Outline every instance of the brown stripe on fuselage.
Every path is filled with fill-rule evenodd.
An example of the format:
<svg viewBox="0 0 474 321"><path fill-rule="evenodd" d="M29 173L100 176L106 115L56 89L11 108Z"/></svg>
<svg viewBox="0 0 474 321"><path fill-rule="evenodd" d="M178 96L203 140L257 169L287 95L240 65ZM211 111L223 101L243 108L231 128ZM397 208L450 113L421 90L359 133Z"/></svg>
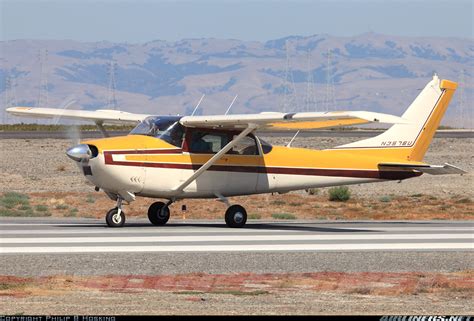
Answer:
<svg viewBox="0 0 474 321"><path fill-rule="evenodd" d="M377 170L334 169L308 168L252 166L230 165L213 165L207 170L214 171L241 172L251 173L276 174L315 176L348 177L361 178L367 178L393 180L400 180L418 176L422 174L421 172L398 170L381 171ZM105 164L110 165L161 168L192 170L198 170L203 164L162 163L141 162L131 161L114 161L112 155L115 154L126 154L125 152L117 153L114 151L104 151ZM160 150L156 150L155 153L158 155ZM172 151L176 152L176 150L165 150ZM167 154L172 152L163 152Z"/></svg>

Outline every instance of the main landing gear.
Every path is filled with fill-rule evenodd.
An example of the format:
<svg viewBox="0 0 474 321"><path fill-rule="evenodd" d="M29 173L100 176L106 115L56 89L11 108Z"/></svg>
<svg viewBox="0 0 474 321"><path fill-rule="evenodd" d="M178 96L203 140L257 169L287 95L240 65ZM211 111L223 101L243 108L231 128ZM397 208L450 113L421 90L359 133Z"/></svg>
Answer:
<svg viewBox="0 0 474 321"><path fill-rule="evenodd" d="M247 215L246 211L242 206L238 205L233 205L227 208L225 215L225 221L228 227L235 228L239 228L243 227L246 223L247 219Z"/></svg>
<svg viewBox="0 0 474 321"><path fill-rule="evenodd" d="M215 193L215 196L222 202L226 204L228 208L225 213L225 221L227 226L233 228L241 228L246 225L247 217L247 213L244 207L237 205L231 205L229 201L226 197L219 193Z"/></svg>
<svg viewBox="0 0 474 321"><path fill-rule="evenodd" d="M153 225L160 226L165 225L168 221L170 217L170 213L169 206L172 202L173 201L170 201L166 204L162 202L156 202L151 205L148 210L148 217L150 221Z"/></svg>
<svg viewBox="0 0 474 321"><path fill-rule="evenodd" d="M170 200L168 203L156 202L151 205L148 210L148 217L151 223L156 226L161 226L166 224L170 218L170 214L169 205L171 205L173 201ZM228 227L237 228L243 227L246 223L247 219L247 215L246 211L242 206L238 205L233 205L228 207L225 214L225 221Z"/></svg>

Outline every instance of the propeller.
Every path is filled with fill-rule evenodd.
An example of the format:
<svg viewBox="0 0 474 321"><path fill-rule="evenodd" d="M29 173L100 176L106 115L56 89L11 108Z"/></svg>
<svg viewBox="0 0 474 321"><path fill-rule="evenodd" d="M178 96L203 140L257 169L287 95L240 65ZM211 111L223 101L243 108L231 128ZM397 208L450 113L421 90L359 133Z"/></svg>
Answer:
<svg viewBox="0 0 474 321"><path fill-rule="evenodd" d="M68 148L66 152L67 156L72 159L79 162L86 162L89 160L92 153L91 152L88 145L80 144L81 138L81 133L79 125L74 123L67 126L66 129L66 135L70 142L72 147ZM60 110L64 111L75 104L77 101L74 96L68 96L60 105ZM53 118L53 124L58 125L62 117L63 116L59 115Z"/></svg>
<svg viewBox="0 0 474 321"><path fill-rule="evenodd" d="M79 144L81 137L80 133L79 126L75 124L71 124L73 125L69 125L66 129L66 135L67 137L71 142L73 146ZM63 100L63 101L60 105L60 106L59 110L64 111L77 102L77 98L76 100L74 96L70 96ZM62 117L62 115L58 115L53 118L53 123L54 125L58 125Z"/></svg>

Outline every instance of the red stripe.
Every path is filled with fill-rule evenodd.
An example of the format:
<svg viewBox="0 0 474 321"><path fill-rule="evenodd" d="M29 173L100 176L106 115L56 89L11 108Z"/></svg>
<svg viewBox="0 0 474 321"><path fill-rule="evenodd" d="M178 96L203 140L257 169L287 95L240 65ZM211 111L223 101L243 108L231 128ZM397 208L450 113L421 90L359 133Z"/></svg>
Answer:
<svg viewBox="0 0 474 321"><path fill-rule="evenodd" d="M119 155L120 154L173 154L177 154L182 153L182 149L178 148L174 149L158 149L152 150L154 149L146 150L120 150L114 151L112 150L104 151L104 156L105 154L106 153L115 154Z"/></svg>
<svg viewBox="0 0 474 321"><path fill-rule="evenodd" d="M252 166L226 165L213 165L207 170L214 171L241 172L254 173L279 174L313 176L347 177L398 180L422 175L422 172L406 171L388 171L366 170L323 169L311 168L294 168L274 167ZM112 156L107 154L105 158L105 163L109 165L128 166L159 168L181 169L188 170L197 170L203 165L193 164L156 163L120 161L113 161Z"/></svg>

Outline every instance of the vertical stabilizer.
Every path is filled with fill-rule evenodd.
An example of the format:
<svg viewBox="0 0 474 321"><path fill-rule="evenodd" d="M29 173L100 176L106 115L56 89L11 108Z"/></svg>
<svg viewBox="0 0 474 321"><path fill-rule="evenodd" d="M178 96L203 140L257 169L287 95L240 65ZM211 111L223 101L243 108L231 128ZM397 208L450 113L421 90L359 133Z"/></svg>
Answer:
<svg viewBox="0 0 474 321"><path fill-rule="evenodd" d="M457 84L448 80L441 80L435 75L416 98L401 117L410 122L407 124L396 124L378 136L337 147L339 149L379 149L382 153L388 149L397 150L396 155L404 160L417 161L422 160L428 148L452 97L457 87Z"/></svg>

